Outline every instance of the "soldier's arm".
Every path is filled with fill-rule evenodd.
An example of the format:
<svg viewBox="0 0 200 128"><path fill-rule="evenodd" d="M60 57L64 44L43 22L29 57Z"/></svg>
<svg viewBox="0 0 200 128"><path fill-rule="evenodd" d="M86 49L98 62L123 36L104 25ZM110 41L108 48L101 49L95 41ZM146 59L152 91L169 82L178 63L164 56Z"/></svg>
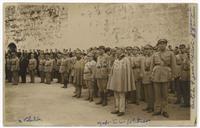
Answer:
<svg viewBox="0 0 200 128"><path fill-rule="evenodd" d="M145 72L145 58L143 57L142 56L140 61L141 67L140 71L141 69L141 77L143 77Z"/></svg>
<svg viewBox="0 0 200 128"><path fill-rule="evenodd" d="M175 72L176 64L176 60L175 56L173 52L171 52L171 65L172 75L173 79L175 76Z"/></svg>

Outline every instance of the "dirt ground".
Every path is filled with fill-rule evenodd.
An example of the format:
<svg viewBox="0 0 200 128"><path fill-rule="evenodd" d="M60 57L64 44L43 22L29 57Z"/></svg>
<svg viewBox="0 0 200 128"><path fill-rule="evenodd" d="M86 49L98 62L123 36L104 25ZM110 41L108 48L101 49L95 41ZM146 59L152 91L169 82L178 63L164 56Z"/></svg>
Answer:
<svg viewBox="0 0 200 128"><path fill-rule="evenodd" d="M128 104L127 107L126 113L124 116L120 117L110 114L114 107L113 97L109 97L108 106L104 107L95 104L99 98L95 98L95 101L91 103L84 100L87 96L87 89L83 90L82 97L78 99L73 97L72 97L74 90L73 85L69 85L68 89L63 89L61 84L57 84L55 81L50 85L39 83L39 79L37 78L34 84L29 83L23 84L20 83L18 86L14 86L10 83L6 83L4 89L4 125L9 126L22 126L26 125L43 126L84 126L97 126L104 125L102 126L113 125L140 125L148 125L148 122L153 120L155 121L166 120L185 120L189 119L190 115L189 108L181 108L177 105L169 103L169 112L170 118L168 119L161 116L152 116L152 114L147 113L141 110L146 107L143 101L139 106L132 104ZM173 99L174 96L169 96Z"/></svg>

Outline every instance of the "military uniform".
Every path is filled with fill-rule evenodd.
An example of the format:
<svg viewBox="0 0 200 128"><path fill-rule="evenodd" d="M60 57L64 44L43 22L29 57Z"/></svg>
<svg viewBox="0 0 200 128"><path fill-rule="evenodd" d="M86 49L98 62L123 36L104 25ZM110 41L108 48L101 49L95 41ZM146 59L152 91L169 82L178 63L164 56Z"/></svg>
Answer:
<svg viewBox="0 0 200 128"><path fill-rule="evenodd" d="M61 65L62 59L57 59L56 66L56 75L58 80L57 83L62 83L61 80L61 73L59 71Z"/></svg>
<svg viewBox="0 0 200 128"><path fill-rule="evenodd" d="M93 59L92 61L87 62L84 67L84 78L86 85L88 88L88 96L87 100L90 100L91 103L93 101L94 93L94 76L96 63ZM91 54L90 56L92 56Z"/></svg>
<svg viewBox="0 0 200 128"><path fill-rule="evenodd" d="M189 56L185 53L183 54L181 54L182 63L181 64L180 80L181 84L180 87L184 103L182 106L185 107L189 107L190 105L190 65Z"/></svg>
<svg viewBox="0 0 200 128"><path fill-rule="evenodd" d="M107 86L108 78L109 70L108 55L106 54L102 54L104 55L98 56L97 60L96 69L95 77L97 81L97 85L100 93L101 98L99 102L96 104L102 104L103 106L107 105Z"/></svg>
<svg viewBox="0 0 200 128"><path fill-rule="evenodd" d="M45 62L45 72L46 84L50 84L51 82L51 75L53 68L53 64L51 59L47 59Z"/></svg>
<svg viewBox="0 0 200 128"><path fill-rule="evenodd" d="M7 58L6 61L6 66L7 70L6 74L7 76L8 82L12 82L12 70L11 72L12 61L11 60L13 59Z"/></svg>
<svg viewBox="0 0 200 128"><path fill-rule="evenodd" d="M134 101L134 97L135 97L136 103L137 104L139 104L140 98L141 100L141 96L142 92L141 94L142 86L142 72L144 69L144 68L142 64L143 57L138 55L137 56L133 56L131 59L133 72L135 78L136 92L136 98L134 95L134 92L131 93L131 100L132 104Z"/></svg>
<svg viewBox="0 0 200 128"><path fill-rule="evenodd" d="M12 79L13 77L12 81L13 85L18 85L19 79L19 59L16 57L15 57L11 59L11 65L12 63L11 67L12 77L13 75Z"/></svg>
<svg viewBox="0 0 200 128"><path fill-rule="evenodd" d="M36 59L32 58L34 59L30 59L29 62L28 67L31 80L31 83L34 83L35 81L35 76L37 63Z"/></svg>
<svg viewBox="0 0 200 128"><path fill-rule="evenodd" d="M154 86L155 99L154 106L154 114L152 115L156 115L163 114L163 116L168 117L168 96L168 91L169 83L172 79L174 77L175 65L175 57L174 53L170 51L165 50L163 51L159 51L155 53L152 57L151 63L152 79ZM161 43L167 43L167 41L165 40L160 40L158 41L158 45Z"/></svg>
<svg viewBox="0 0 200 128"><path fill-rule="evenodd" d="M71 67L72 67L70 58L66 58L62 60L64 61L61 62L61 72L63 75L63 81L64 85L63 88L67 88L67 86L69 82L69 76L71 71Z"/></svg>
<svg viewBox="0 0 200 128"><path fill-rule="evenodd" d="M180 85L181 87L180 82L181 68L181 62L182 64L181 56L182 55L178 54L174 57L176 57L176 64L175 73L174 82L175 88L177 99L176 104L182 103L181 102L181 90Z"/></svg>
<svg viewBox="0 0 200 128"><path fill-rule="evenodd" d="M84 84L83 76L84 74L84 67L85 63L83 59L79 59L81 60L77 60L74 65L73 67L74 71L74 76L73 83L76 89L76 96L78 99L81 95L82 87Z"/></svg>
<svg viewBox="0 0 200 128"><path fill-rule="evenodd" d="M149 112L153 112L154 106L154 90L153 85L151 79L151 73L150 69L151 63L151 53L146 53L148 54L144 56L146 57L142 58L145 60L142 60L142 64L144 68L143 73L142 81L142 85L144 86L145 99L147 104L147 108L143 110L145 110ZM146 49L150 49L153 48L149 45L147 45L143 48Z"/></svg>
<svg viewBox="0 0 200 128"><path fill-rule="evenodd" d="M41 81L41 83L44 83L45 81L45 59L39 59L39 69Z"/></svg>

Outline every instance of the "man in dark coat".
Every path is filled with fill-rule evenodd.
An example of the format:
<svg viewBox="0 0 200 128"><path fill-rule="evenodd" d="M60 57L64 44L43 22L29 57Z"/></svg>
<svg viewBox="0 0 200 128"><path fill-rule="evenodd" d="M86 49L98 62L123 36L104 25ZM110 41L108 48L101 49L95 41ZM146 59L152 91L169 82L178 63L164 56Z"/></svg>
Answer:
<svg viewBox="0 0 200 128"><path fill-rule="evenodd" d="M26 54L22 54L20 58L20 74L22 82L20 83L26 83L27 67L28 65L28 56Z"/></svg>

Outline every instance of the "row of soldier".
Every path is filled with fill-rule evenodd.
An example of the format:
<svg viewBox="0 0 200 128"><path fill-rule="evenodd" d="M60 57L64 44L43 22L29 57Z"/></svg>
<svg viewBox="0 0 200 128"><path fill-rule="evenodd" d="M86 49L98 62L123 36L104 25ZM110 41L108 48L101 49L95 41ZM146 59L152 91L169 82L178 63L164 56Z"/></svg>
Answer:
<svg viewBox="0 0 200 128"><path fill-rule="evenodd" d="M190 107L190 72L189 49L183 44L174 50L170 49L166 49L167 43L167 39L162 39L157 42L156 49L150 45L145 45L141 51L137 46L133 47L119 48L117 47L112 49L101 46L97 48L91 48L86 51L76 50L73 52L66 51L62 53L57 51L56 54L41 52L37 55L32 53L28 55L23 53L19 56L16 52L6 54L6 75L9 82L13 82L14 85L17 85L19 81L19 73L24 84L26 81L26 73L28 72L30 76L30 82L35 83L35 75L38 68L38 74L41 79L41 83L51 84L52 79L57 77L57 82L63 84L63 88L67 88L67 86L71 81L75 88L75 94L73 97L81 98L82 87L86 87L88 90L88 97L85 99L92 102L95 96L99 96L100 101L95 104L100 104L103 106L107 106L107 99L108 95L114 94L115 104L115 110L110 113L120 116L124 115L127 103L133 103L139 105L141 100L145 100L147 107L142 110L146 111L155 115L162 115L165 117L169 117L168 110L168 95L169 89L173 90L177 98L176 104L181 104L181 107Z"/></svg>

